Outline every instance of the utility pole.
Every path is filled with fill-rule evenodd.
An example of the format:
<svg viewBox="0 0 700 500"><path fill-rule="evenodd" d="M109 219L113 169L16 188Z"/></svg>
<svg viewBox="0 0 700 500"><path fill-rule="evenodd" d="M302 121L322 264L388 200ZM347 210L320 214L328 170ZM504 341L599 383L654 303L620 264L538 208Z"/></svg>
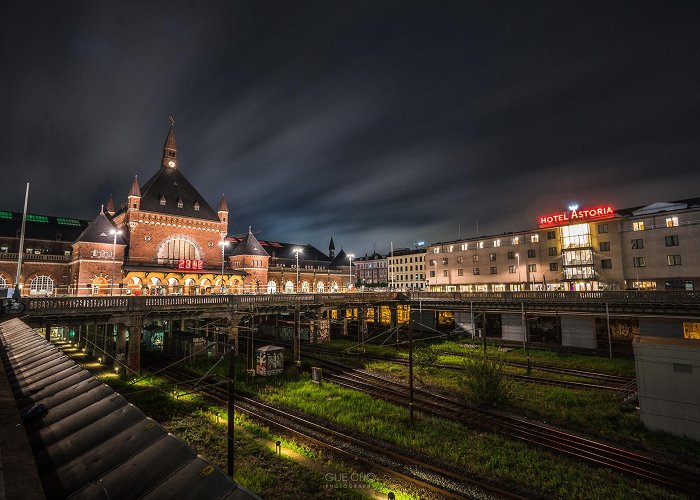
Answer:
<svg viewBox="0 0 700 500"><path fill-rule="evenodd" d="M235 378L235 366L234 345L229 341L228 390L228 415L227 438L227 471L229 476L233 478L234 468L234 400Z"/></svg>

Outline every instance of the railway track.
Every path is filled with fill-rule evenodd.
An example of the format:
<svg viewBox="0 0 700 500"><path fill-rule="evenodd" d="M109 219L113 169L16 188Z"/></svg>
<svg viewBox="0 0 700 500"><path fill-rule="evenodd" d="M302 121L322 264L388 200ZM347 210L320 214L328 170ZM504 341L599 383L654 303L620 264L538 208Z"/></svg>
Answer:
<svg viewBox="0 0 700 500"><path fill-rule="evenodd" d="M627 377L614 376L601 373L554 367L550 365L539 365L531 364L531 369L596 380L602 383L595 383L561 380L536 376L507 373L508 377L517 380L532 383L576 389L595 390L600 390L626 394L632 392L636 389L633 383L635 379ZM341 351L317 347L303 346L302 355L308 352L340 357L358 355L347 351ZM362 353L363 359L386 361L404 365L408 365L408 359ZM465 371L463 366L449 364L432 364L433 367L458 371ZM506 365L526 369L528 364L512 362L501 362ZM277 344L291 347L292 343L275 340ZM452 355L467 356L462 354L448 353Z"/></svg>
<svg viewBox="0 0 700 500"><path fill-rule="evenodd" d="M359 439L351 436L352 431L343 432L329 427L240 394L235 395L235 410L269 426L325 449L351 462L360 463L369 468L389 475L437 495L441 498L525 498L513 492L502 489L483 481L479 481L461 472L392 448L388 443L375 444L367 440ZM168 366L165 361L157 359L153 356L143 357L144 367L185 386L193 387L193 380L198 380L197 375L184 370ZM228 402L228 393L226 389L215 384L223 382L215 377L208 377L201 381L205 387L199 388L198 391L213 399L224 403Z"/></svg>
<svg viewBox="0 0 700 500"><path fill-rule="evenodd" d="M677 491L693 495L700 491L700 475L694 472L680 469L632 452L552 428L472 408L453 398L421 390L414 389L414 409L428 415L470 425L476 428L497 433L566 456L600 466ZM324 369L324 378L344 387L362 391L397 405L408 407L408 386L370 373L331 361L306 355Z"/></svg>

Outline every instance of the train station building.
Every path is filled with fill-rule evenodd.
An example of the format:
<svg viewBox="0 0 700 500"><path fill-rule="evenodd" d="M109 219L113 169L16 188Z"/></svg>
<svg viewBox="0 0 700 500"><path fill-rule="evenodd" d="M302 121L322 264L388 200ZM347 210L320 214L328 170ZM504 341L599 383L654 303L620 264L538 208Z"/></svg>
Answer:
<svg viewBox="0 0 700 500"><path fill-rule="evenodd" d="M347 289L350 279L348 258L342 250L336 256L331 239L328 256L311 245L298 245L257 239L252 231L240 236L228 235L229 213L227 201L223 195L214 209L187 179L180 168L174 125L172 119L164 144L159 168L151 178L142 184L136 176L125 188L126 200L119 207L115 206L111 195L92 221L30 214L27 218L22 270L19 281L23 295L106 295L246 293L336 292ZM10 289L15 285L23 213L1 211L0 216L0 289Z"/></svg>

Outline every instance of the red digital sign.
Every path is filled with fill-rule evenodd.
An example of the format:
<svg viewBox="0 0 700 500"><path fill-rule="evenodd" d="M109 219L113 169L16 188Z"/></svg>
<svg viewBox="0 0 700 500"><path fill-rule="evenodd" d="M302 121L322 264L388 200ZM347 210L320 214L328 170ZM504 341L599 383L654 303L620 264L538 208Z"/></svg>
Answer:
<svg viewBox="0 0 700 500"><path fill-rule="evenodd" d="M609 205L599 207L581 210L577 209L539 217L538 216L539 228L543 228L582 222L593 219L604 219L614 217L614 209Z"/></svg>
<svg viewBox="0 0 700 500"><path fill-rule="evenodd" d="M203 270L203 260L179 259L178 264L178 270Z"/></svg>

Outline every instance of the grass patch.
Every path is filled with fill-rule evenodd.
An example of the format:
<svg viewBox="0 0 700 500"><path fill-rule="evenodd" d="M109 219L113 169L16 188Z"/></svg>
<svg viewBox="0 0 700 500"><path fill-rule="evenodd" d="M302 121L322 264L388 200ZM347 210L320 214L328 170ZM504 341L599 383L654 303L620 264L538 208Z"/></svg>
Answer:
<svg viewBox="0 0 700 500"><path fill-rule="evenodd" d="M598 469L528 447L523 443L508 440L494 434L475 432L457 424L434 419L418 418L415 429L410 427L406 410L355 391L345 389L329 383L318 386L310 382L306 376L299 381L287 383L284 387L265 391L261 396L270 403L292 407L315 416L401 446L420 451L466 470L478 476L513 485L524 485L528 493L573 498L657 498L671 494L660 488L622 477L605 469Z"/></svg>

